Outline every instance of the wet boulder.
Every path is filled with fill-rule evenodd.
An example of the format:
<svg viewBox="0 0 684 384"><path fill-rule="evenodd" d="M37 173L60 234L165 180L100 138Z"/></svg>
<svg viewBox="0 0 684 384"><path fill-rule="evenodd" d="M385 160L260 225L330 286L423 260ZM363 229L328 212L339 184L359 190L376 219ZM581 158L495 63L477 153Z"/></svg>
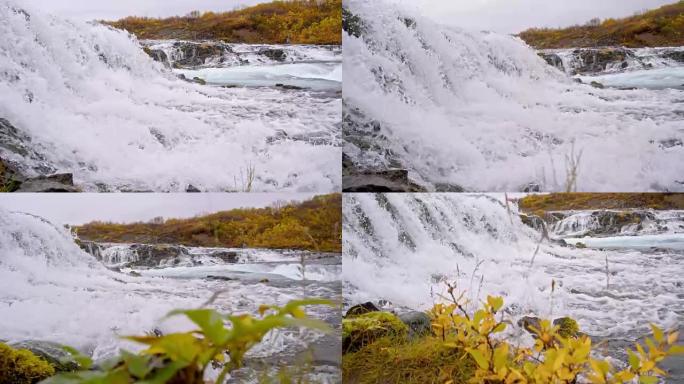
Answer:
<svg viewBox="0 0 684 384"><path fill-rule="evenodd" d="M67 352L61 344L47 341L28 340L18 342L9 344L9 346L15 349L24 349L29 351L48 362L58 372L67 372L77 370L79 367L78 363L74 360L71 354Z"/></svg>
<svg viewBox="0 0 684 384"><path fill-rule="evenodd" d="M344 317L352 317L361 315L373 312L378 312L381 310L375 306L372 302L368 302L352 306L346 313Z"/></svg>
<svg viewBox="0 0 684 384"><path fill-rule="evenodd" d="M555 53L545 52L539 52L538 55L543 59L550 65L557 68L558 69L563 72L565 72L565 68L562 60L559 55Z"/></svg>
<svg viewBox="0 0 684 384"><path fill-rule="evenodd" d="M431 318L424 312L413 311L399 315L399 319L405 324L407 325L409 331L408 335L411 339L422 336L427 335L431 333Z"/></svg>
<svg viewBox="0 0 684 384"><path fill-rule="evenodd" d="M342 347L343 353L353 353L381 338L388 337L395 338L399 340L405 339L408 334L408 326L401 321L396 315L388 312L370 312L362 315L343 319L342 323L343 327L342 333L343 339Z"/></svg>
<svg viewBox="0 0 684 384"><path fill-rule="evenodd" d="M73 174L69 173L62 173L53 175L30 178L22 181L20 186L17 190L17 192L80 192L81 190L73 184Z"/></svg>
<svg viewBox="0 0 684 384"><path fill-rule="evenodd" d="M265 48L267 49L263 49L258 52L259 54L265 56L270 59L275 61L282 62L287 58L287 55L283 49L269 48Z"/></svg>

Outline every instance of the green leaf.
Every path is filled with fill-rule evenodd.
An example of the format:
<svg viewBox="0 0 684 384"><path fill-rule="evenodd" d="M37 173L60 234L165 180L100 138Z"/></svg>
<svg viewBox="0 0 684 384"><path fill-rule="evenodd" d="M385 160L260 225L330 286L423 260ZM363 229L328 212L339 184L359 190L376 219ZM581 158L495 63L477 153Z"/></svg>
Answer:
<svg viewBox="0 0 684 384"><path fill-rule="evenodd" d="M61 347L71 355L73 360L77 362L82 370L86 370L90 369L93 363L92 359L88 356L84 355L76 349L72 347L68 346L63 346ZM71 361L68 359L63 359L62 363L67 363Z"/></svg>
<svg viewBox="0 0 684 384"><path fill-rule="evenodd" d="M639 368L640 364L640 360L639 358L634 351L628 349L627 351L628 355L628 361L632 369L636 371Z"/></svg>
<svg viewBox="0 0 684 384"><path fill-rule="evenodd" d="M639 379L639 383L644 384L658 384L659 380L658 377L652 376L641 376Z"/></svg>
<svg viewBox="0 0 684 384"><path fill-rule="evenodd" d="M188 364L179 361L175 361L155 371L152 377L146 380L140 381L136 384L166 384L169 380L175 376L177 372L184 368L188 366Z"/></svg>
<svg viewBox="0 0 684 384"><path fill-rule="evenodd" d="M473 358L481 369L488 369L489 365L487 360L484 356L479 350L471 349L467 349L467 351Z"/></svg>
<svg viewBox="0 0 684 384"><path fill-rule="evenodd" d="M503 297L498 297L488 296L487 299L488 304L489 304L494 312L496 312L503 306L504 302L504 301Z"/></svg>
<svg viewBox="0 0 684 384"><path fill-rule="evenodd" d="M198 326L199 326L203 333L210 341L216 345L222 345L227 339L228 335L228 331L225 327L222 315L215 311L210 309L199 309L195 310L172 311L169 316L177 315L181 314L186 316Z"/></svg>
<svg viewBox="0 0 684 384"><path fill-rule="evenodd" d="M673 354L671 355L680 354L684 354L684 345L674 345L668 350L668 354Z"/></svg>
<svg viewBox="0 0 684 384"><path fill-rule="evenodd" d="M655 340L659 343L662 343L664 339L664 334L663 330L656 326L655 324L651 323L650 325L652 329Z"/></svg>
<svg viewBox="0 0 684 384"><path fill-rule="evenodd" d="M150 362L152 356L146 355L138 355L122 350L121 353L123 359L127 366L129 372L134 376L139 379L143 379L151 372L152 368Z"/></svg>

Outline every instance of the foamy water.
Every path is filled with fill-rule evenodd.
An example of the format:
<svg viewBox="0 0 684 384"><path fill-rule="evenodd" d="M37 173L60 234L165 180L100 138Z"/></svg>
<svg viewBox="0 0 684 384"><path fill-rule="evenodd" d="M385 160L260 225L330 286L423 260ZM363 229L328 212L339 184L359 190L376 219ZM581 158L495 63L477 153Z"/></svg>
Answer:
<svg viewBox="0 0 684 384"><path fill-rule="evenodd" d="M0 156L15 163L30 176L60 172L72 172L77 185L86 190L129 190L184 191L190 186L206 191L330 191L339 190L341 175L339 164L341 102L337 96L320 97L304 92L286 92L275 89L231 89L193 84L177 79L174 73L146 55L138 41L128 34L105 26L56 18L32 9L21 10L20 5L11 0L1 0L0 5L0 102L0 114L18 129L18 145L0 146ZM330 55L327 51L318 56Z"/></svg>

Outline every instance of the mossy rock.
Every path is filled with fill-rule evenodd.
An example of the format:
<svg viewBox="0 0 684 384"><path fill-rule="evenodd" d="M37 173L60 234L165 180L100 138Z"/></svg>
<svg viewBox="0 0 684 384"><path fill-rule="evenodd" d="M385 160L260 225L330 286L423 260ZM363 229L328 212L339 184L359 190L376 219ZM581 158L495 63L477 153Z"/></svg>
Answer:
<svg viewBox="0 0 684 384"><path fill-rule="evenodd" d="M554 326L559 326L558 334L564 338L573 337L578 337L580 329L577 321L569 317L563 317L554 320L553 323Z"/></svg>
<svg viewBox="0 0 684 384"><path fill-rule="evenodd" d="M27 350L46 361L58 372L68 372L78 370L79 364L74 360L72 355L65 350L62 344L52 342L35 340L26 340L19 342L10 344L11 348Z"/></svg>
<svg viewBox="0 0 684 384"><path fill-rule="evenodd" d="M408 334L408 326L401 321L396 315L388 312L372 312L357 316L343 319L343 352L348 353L357 351L364 346L372 343L379 338L390 336L399 339L405 339Z"/></svg>
<svg viewBox="0 0 684 384"><path fill-rule="evenodd" d="M576 242L574 246L579 249L583 249L587 248L586 244L585 244L581 242Z"/></svg>
<svg viewBox="0 0 684 384"><path fill-rule="evenodd" d="M55 374L55 369L51 364L35 355L31 351L23 349L14 349L5 344L0 343L0 384L34 384L52 376Z"/></svg>

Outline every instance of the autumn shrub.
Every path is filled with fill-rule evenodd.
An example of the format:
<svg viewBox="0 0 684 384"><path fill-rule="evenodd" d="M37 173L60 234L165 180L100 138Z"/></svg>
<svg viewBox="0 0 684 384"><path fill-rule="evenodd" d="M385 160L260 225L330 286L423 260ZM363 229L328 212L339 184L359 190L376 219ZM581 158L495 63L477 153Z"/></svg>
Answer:
<svg viewBox="0 0 684 384"><path fill-rule="evenodd" d="M311 300L294 300L281 307L264 305L259 308L259 317L246 314L240 315L223 314L211 309L182 310L171 312L169 316L185 316L198 327L195 331L160 335L136 336L125 338L147 347L139 353L132 353L124 350L114 359L94 366L90 358L71 348L66 348L80 365L81 370L76 372L62 373L45 380L43 384L119 384L123 383L170 384L204 384L205 373L209 367L219 367L220 371L215 383L223 384L230 373L242 367L246 353L261 341L266 334L274 329L293 327L305 327L326 332L330 329L326 322L309 318L304 311L304 306L315 305L333 305L327 300L309 299Z"/></svg>
<svg viewBox="0 0 684 384"><path fill-rule="evenodd" d="M579 332L576 320L563 318L555 325L546 319L528 327L534 333L535 341L532 347L522 347L501 336L511 321L505 317L503 298L491 296L473 314L466 311L468 301L454 292L453 286L449 286L449 297L446 303L437 303L430 311L432 334L413 340L387 335L343 356L344 381L348 383L481 383L490 384L517 383L546 384L550 383L573 384L581 380L595 384L613 384L630 383L636 380L643 384L657 383L668 374L658 366L666 357L684 353L684 347L677 345L678 332L666 332L652 324L653 337L645 339L645 346L637 343L634 350L627 350L629 364L623 369L617 369L607 360L594 358L592 354L596 349L590 337Z"/></svg>

